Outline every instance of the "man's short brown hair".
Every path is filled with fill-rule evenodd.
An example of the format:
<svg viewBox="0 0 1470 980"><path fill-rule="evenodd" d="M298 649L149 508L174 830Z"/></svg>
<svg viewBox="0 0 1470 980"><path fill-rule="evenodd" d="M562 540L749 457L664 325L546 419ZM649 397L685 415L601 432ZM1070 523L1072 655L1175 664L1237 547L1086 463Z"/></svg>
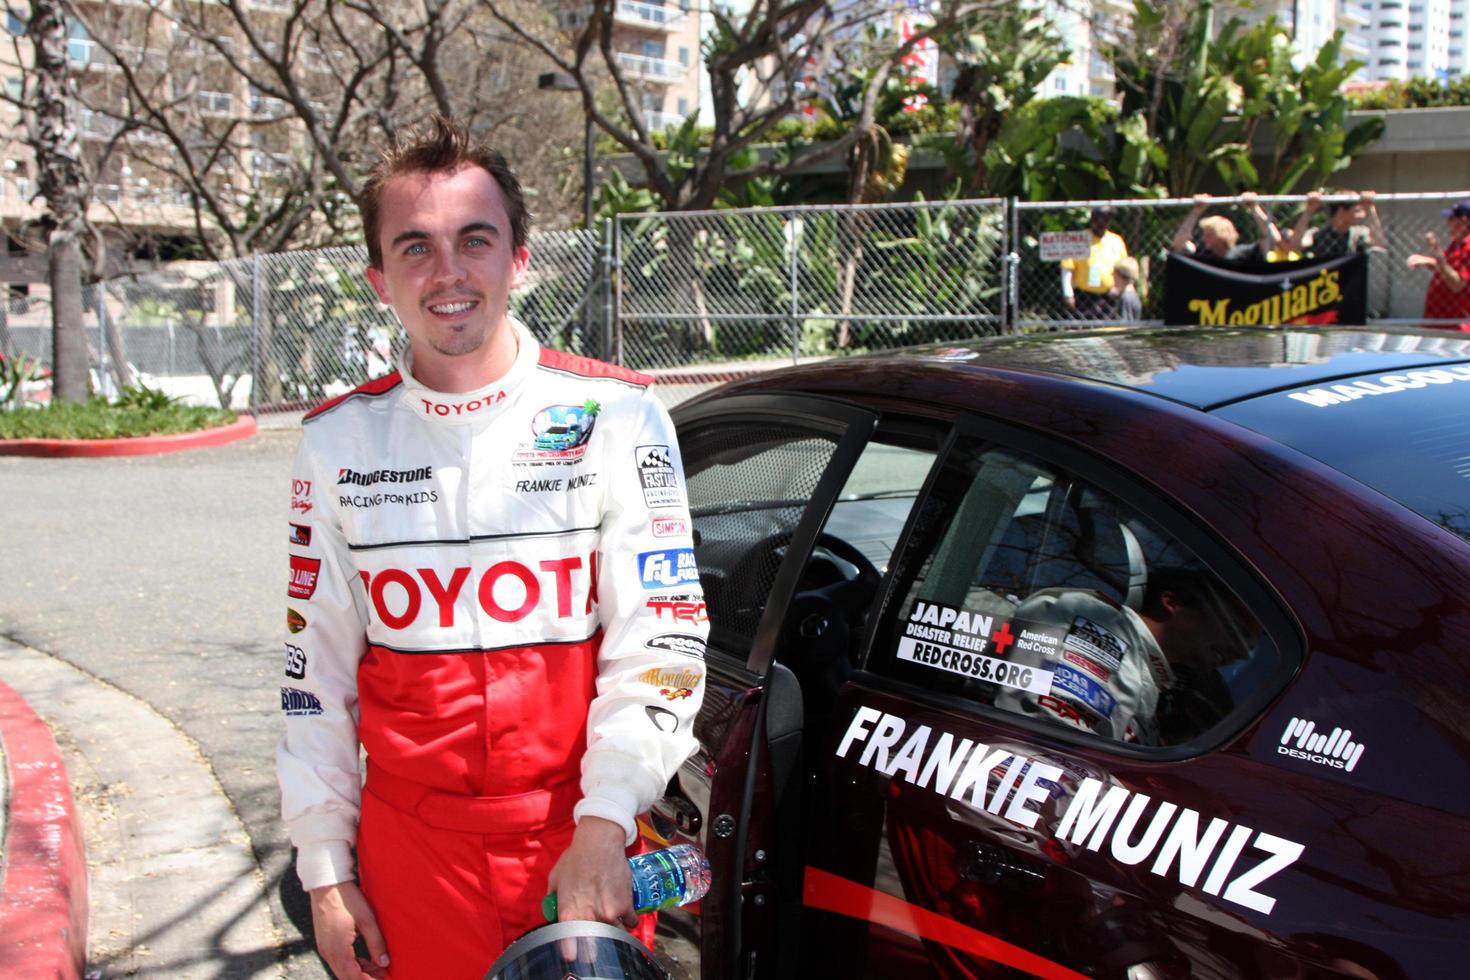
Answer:
<svg viewBox="0 0 1470 980"><path fill-rule="evenodd" d="M379 160L364 181L357 197L371 266L382 269L383 256L380 240L380 206L383 189L392 178L411 173L453 173L466 166L480 166L494 178L503 192L511 228L513 246L518 249L526 244L531 220L520 183L502 155L483 142L476 140L462 123L435 113L426 128L395 139L384 149Z"/></svg>

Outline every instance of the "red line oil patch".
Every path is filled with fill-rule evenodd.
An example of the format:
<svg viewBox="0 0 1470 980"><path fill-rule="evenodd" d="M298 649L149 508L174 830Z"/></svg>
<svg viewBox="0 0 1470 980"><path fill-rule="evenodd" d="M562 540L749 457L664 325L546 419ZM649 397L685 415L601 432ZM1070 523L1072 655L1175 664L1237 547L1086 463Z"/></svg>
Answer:
<svg viewBox="0 0 1470 980"><path fill-rule="evenodd" d="M805 870L803 902L806 906L871 922L923 939L933 940L1015 969L1049 980L1086 980L1083 975L990 935L887 894L819 869L808 866Z"/></svg>

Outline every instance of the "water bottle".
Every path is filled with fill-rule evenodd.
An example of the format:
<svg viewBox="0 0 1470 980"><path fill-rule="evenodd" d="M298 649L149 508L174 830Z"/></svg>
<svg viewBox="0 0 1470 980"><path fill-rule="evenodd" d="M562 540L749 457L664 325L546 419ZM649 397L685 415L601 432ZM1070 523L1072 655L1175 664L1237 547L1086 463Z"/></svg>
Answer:
<svg viewBox="0 0 1470 980"><path fill-rule="evenodd" d="M638 915L700 901L708 892L712 882L709 860L697 846L690 844L679 845L637 855L628 859L632 876L633 905ZM557 894L551 893L542 900L542 912L548 923L557 921Z"/></svg>

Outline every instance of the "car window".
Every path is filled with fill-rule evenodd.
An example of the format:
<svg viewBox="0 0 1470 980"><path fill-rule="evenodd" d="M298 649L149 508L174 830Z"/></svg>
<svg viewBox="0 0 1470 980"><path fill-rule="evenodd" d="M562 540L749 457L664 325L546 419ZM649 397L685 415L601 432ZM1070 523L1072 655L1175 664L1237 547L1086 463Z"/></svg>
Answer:
<svg viewBox="0 0 1470 980"><path fill-rule="evenodd" d="M1024 455L962 440L949 456L927 499L895 578L895 602L880 625L868 668L938 692L1118 741L1163 746L1187 742L1226 722L1254 687L1275 676L1279 658L1255 616L1203 561L1141 513L1065 470Z"/></svg>
<svg viewBox="0 0 1470 980"><path fill-rule="evenodd" d="M837 435L802 430L774 422L742 420L697 426L680 435L696 543L696 555L712 630L712 642L738 643L754 636L788 543L836 449Z"/></svg>

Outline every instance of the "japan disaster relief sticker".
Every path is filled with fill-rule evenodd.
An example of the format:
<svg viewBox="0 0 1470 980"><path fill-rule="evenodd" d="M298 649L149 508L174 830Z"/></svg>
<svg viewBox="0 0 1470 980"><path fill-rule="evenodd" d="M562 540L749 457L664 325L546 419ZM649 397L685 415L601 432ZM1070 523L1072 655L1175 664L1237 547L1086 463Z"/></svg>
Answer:
<svg viewBox="0 0 1470 980"><path fill-rule="evenodd" d="M937 603L916 601L906 623L896 651L897 658L965 677L1039 694L1046 694L1051 690L1053 672L1031 663L1021 664L1002 659L1019 648L1026 651L1028 662L1038 658L1053 660L1066 635L1066 629L1000 618Z"/></svg>

